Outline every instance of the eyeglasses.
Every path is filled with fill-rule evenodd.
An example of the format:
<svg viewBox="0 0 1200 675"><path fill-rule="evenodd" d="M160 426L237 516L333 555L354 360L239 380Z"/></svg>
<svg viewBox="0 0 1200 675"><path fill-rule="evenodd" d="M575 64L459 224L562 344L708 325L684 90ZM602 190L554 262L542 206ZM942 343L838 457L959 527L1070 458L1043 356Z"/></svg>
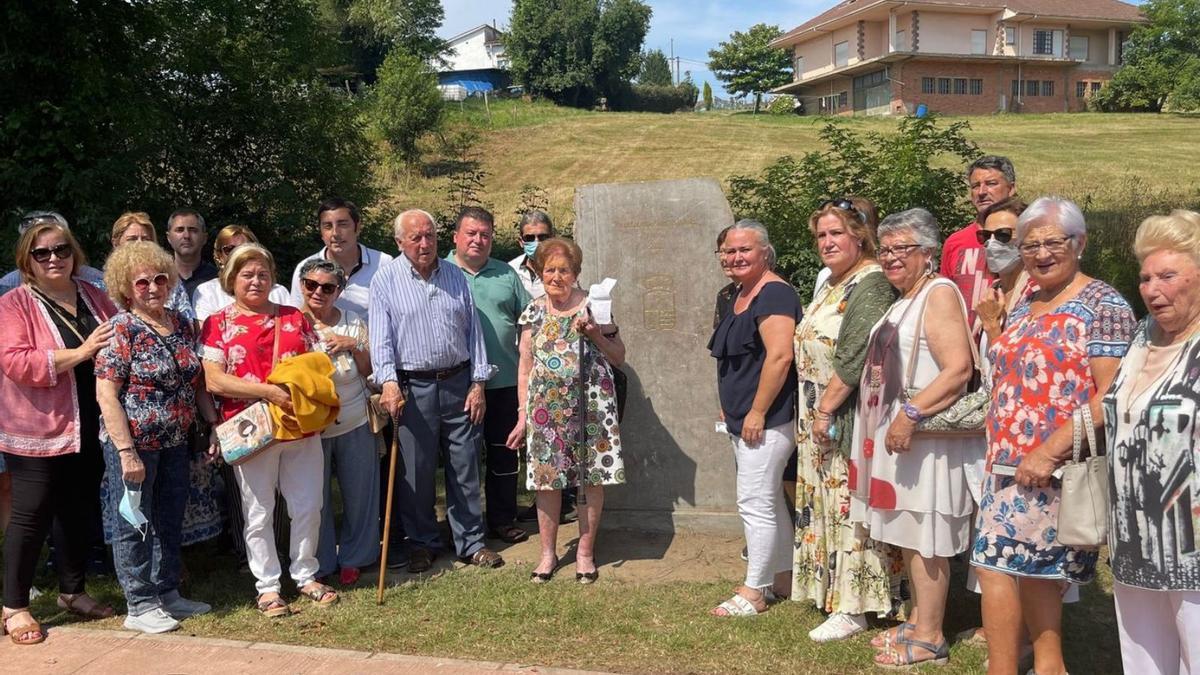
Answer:
<svg viewBox="0 0 1200 675"><path fill-rule="evenodd" d="M526 234L522 235L521 240L527 243L540 242L548 239L552 236L549 234Z"/></svg>
<svg viewBox="0 0 1200 675"><path fill-rule="evenodd" d="M223 256L227 256L239 245L231 244L223 246L219 249Z"/></svg>
<svg viewBox="0 0 1200 675"><path fill-rule="evenodd" d="M70 259L73 255L73 250L69 244L63 243L50 248L44 247L35 248L30 251L31 256L37 263L46 263L50 261L52 255L60 260Z"/></svg>
<svg viewBox="0 0 1200 675"><path fill-rule="evenodd" d="M753 252L756 247L750 246L738 248L724 248L716 250L717 257L732 257L739 253L743 255L747 255Z"/></svg>
<svg viewBox="0 0 1200 675"><path fill-rule="evenodd" d="M865 224L866 220L866 215L856 208L851 200L840 196L839 198L829 199L821 203L817 210L820 211L830 206L854 214L856 218Z"/></svg>
<svg viewBox="0 0 1200 675"><path fill-rule="evenodd" d="M144 292L148 291L152 283L155 287L163 287L167 286L170 280L169 275L163 273L159 273L152 277L143 277L134 280L133 285L134 289L140 292Z"/></svg>
<svg viewBox="0 0 1200 675"><path fill-rule="evenodd" d="M1010 243L1014 235L1013 228L1001 228L993 231L985 230L981 228L976 233L977 240L980 245L985 245L990 238L994 237L999 242L1003 244Z"/></svg>
<svg viewBox="0 0 1200 675"><path fill-rule="evenodd" d="M1019 246L1020 254L1026 257L1033 257L1037 255L1040 249L1044 248L1050 255L1058 255L1064 253L1067 248L1068 242L1074 239L1074 235L1068 235L1063 237L1047 239L1039 242L1028 242Z"/></svg>
<svg viewBox="0 0 1200 675"><path fill-rule="evenodd" d="M308 278L300 279L306 291L313 294L318 288L326 295L331 295L338 290L338 285L334 283L320 283Z"/></svg>
<svg viewBox="0 0 1200 675"><path fill-rule="evenodd" d="M921 244L905 244L888 247L882 247L877 250L877 256L881 259L885 257L894 257L899 260L903 260L909 256L913 250L921 247Z"/></svg>

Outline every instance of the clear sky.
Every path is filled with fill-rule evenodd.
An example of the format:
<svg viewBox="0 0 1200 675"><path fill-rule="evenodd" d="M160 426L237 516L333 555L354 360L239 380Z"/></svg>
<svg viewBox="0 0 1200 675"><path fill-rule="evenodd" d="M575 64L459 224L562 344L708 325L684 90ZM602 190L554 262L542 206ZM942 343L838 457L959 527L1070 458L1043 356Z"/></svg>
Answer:
<svg viewBox="0 0 1200 675"><path fill-rule="evenodd" d="M736 30L744 30L757 23L777 24L783 31L788 31L836 4L839 0L645 0L653 10L650 28L643 49L660 49L670 56L673 38L675 55L681 57L680 72L690 70L698 87L708 80L719 97L724 95L721 85L707 69L708 52ZM446 18L439 36L450 37L481 24L495 22L502 29L506 27L512 4L507 0L442 0ZM1141 0L1132 0L1131 4L1141 4Z"/></svg>

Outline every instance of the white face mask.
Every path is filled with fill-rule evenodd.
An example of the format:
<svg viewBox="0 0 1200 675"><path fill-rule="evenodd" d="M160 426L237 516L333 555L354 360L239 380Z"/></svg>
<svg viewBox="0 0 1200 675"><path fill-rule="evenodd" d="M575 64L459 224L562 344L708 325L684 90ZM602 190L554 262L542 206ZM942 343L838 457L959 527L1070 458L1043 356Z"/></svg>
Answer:
<svg viewBox="0 0 1200 675"><path fill-rule="evenodd" d="M984 247L986 262L990 272L994 274L999 274L1009 270L1020 261L1020 254L1015 244L1011 242L1006 244L999 241L993 237L987 241Z"/></svg>

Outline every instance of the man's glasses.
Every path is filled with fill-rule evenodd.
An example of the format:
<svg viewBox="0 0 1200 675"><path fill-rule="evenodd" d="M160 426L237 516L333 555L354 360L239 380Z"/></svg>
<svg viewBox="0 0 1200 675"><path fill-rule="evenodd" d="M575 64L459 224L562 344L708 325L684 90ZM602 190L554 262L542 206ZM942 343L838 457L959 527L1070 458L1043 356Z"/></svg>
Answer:
<svg viewBox="0 0 1200 675"><path fill-rule="evenodd" d="M326 295L331 295L339 289L336 283L320 283L308 278L302 278L301 282L307 292L312 293L319 289Z"/></svg>
<svg viewBox="0 0 1200 675"><path fill-rule="evenodd" d="M881 259L885 257L894 257L899 260L903 260L909 256L913 250L921 247L921 244L906 244L879 248L876 255Z"/></svg>
<svg viewBox="0 0 1200 675"><path fill-rule="evenodd" d="M31 256L37 263L46 263L50 261L52 255L60 260L65 260L71 258L73 254L73 250L69 244L63 243L50 248L44 247L35 248L30 251Z"/></svg>
<svg viewBox="0 0 1200 675"><path fill-rule="evenodd" d="M1066 251L1070 240L1074 239L1074 234L1062 237L1048 239L1038 242L1028 242L1019 246L1020 253L1026 257L1034 257L1038 254L1039 250L1043 248L1051 255L1060 255Z"/></svg>
<svg viewBox="0 0 1200 675"><path fill-rule="evenodd" d="M981 229L977 230L976 235L977 240L980 245L985 245L990 238L994 237L999 242L1003 244L1010 243L1014 235L1013 228L1002 228L992 231Z"/></svg>
<svg viewBox="0 0 1200 675"><path fill-rule="evenodd" d="M159 273L152 277L144 277L133 280L133 288L140 292L147 292L152 284L156 287L162 288L167 286L170 280L169 276L165 273Z"/></svg>
<svg viewBox="0 0 1200 675"><path fill-rule="evenodd" d="M540 242L548 239L552 236L548 234L526 234L522 235L521 240L527 243Z"/></svg>

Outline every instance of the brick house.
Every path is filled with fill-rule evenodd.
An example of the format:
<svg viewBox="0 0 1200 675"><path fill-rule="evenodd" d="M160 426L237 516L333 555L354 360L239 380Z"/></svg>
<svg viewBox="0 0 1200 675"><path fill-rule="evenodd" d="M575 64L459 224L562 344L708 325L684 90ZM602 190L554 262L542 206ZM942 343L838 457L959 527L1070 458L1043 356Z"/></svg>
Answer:
<svg viewBox="0 0 1200 675"><path fill-rule="evenodd" d="M1072 112L1086 109L1086 99L1110 78L1121 62L1122 46L1134 24L1145 21L1138 7L1115 0L846 0L778 38L771 44L792 54L795 81L772 91L800 97L808 114L864 115L907 114L923 103L929 110L951 114L987 114L997 112Z"/></svg>

